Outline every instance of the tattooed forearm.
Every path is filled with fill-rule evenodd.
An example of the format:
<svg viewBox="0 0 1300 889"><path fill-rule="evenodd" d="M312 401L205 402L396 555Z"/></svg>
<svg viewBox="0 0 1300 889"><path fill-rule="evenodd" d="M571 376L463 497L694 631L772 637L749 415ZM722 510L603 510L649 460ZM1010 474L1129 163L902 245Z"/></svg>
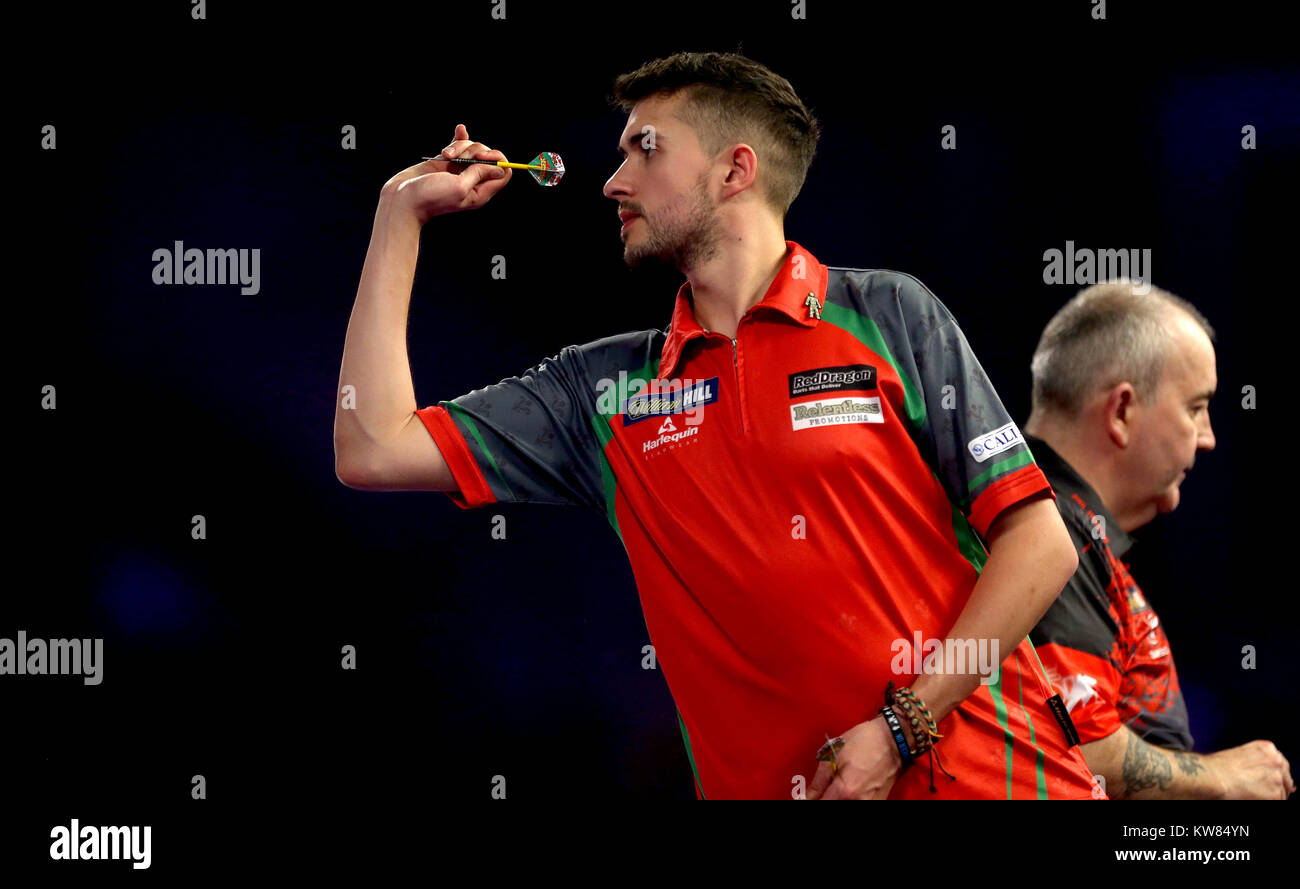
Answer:
<svg viewBox="0 0 1300 889"><path fill-rule="evenodd" d="M1171 762L1164 753L1141 740L1135 733L1129 731L1126 751L1122 768L1122 777L1124 785L1121 792L1122 797L1126 798L1149 788L1156 787L1163 790L1168 788L1173 779Z"/></svg>
<svg viewBox="0 0 1300 889"><path fill-rule="evenodd" d="M1205 771L1205 766L1201 763L1199 755L1180 751L1173 752L1173 754L1183 774L1188 775L1194 775Z"/></svg>

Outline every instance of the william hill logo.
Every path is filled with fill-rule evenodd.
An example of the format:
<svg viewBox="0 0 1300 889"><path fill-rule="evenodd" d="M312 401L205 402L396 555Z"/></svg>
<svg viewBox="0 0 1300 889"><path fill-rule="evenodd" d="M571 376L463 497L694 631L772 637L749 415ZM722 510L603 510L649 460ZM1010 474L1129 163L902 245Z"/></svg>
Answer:
<svg viewBox="0 0 1300 889"><path fill-rule="evenodd" d="M968 449L977 462L983 462L992 456L1023 443L1020 432L1014 423L1009 423L1004 426L972 439L968 444Z"/></svg>
<svg viewBox="0 0 1300 889"><path fill-rule="evenodd" d="M682 413L718 401L718 376L689 385L690 380L684 381L683 387L674 391L652 393L629 398L624 411L624 427L628 426L654 416Z"/></svg>

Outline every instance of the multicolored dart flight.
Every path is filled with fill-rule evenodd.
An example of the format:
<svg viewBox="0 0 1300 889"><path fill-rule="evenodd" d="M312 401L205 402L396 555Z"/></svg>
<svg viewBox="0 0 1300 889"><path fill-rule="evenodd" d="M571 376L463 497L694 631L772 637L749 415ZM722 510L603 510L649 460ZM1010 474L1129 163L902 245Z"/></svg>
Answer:
<svg viewBox="0 0 1300 889"><path fill-rule="evenodd" d="M465 164L479 163L496 165L501 167L527 170L540 185L549 187L557 184L563 176L565 171L563 162L559 154L552 152L543 152L526 164L460 157L456 158L445 158L440 156L424 157L424 160L436 159Z"/></svg>

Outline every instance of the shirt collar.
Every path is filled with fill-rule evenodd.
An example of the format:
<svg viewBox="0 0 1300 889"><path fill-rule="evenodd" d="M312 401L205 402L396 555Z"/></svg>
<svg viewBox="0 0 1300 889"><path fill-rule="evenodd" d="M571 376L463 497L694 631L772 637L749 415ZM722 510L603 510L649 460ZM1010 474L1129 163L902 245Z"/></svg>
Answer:
<svg viewBox="0 0 1300 889"><path fill-rule="evenodd" d="M828 278L827 269L808 251L796 242L787 240L787 258L776 275L763 298L745 314L761 309L776 310L804 327L815 327L819 322L820 311L824 308ZM680 361L685 344L705 332L695 319L690 284L686 280L677 293L668 335L662 351L659 373L661 379L670 379ZM815 311L808 301L809 295L816 299Z"/></svg>
<svg viewBox="0 0 1300 889"><path fill-rule="evenodd" d="M1043 440L1028 434L1023 435L1036 462L1060 495L1077 494L1095 514L1103 517L1106 541L1117 558L1121 557L1134 544L1134 539L1125 532L1107 509L1098 494L1066 460Z"/></svg>

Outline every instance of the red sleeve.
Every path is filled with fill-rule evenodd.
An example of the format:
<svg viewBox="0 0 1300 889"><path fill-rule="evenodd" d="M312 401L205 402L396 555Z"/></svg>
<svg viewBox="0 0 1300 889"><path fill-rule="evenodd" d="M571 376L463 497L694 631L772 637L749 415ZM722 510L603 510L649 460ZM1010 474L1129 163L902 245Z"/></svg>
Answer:
<svg viewBox="0 0 1300 889"><path fill-rule="evenodd" d="M986 540L989 528L1000 513L1020 501L1046 490L1054 501L1056 496L1045 476L1036 464L1031 463L999 479L985 489L973 503L969 517L970 525Z"/></svg>
<svg viewBox="0 0 1300 889"><path fill-rule="evenodd" d="M444 407L435 405L415 411L425 425L451 471L459 490L445 492L460 508L469 509L497 502L486 481L463 436Z"/></svg>

